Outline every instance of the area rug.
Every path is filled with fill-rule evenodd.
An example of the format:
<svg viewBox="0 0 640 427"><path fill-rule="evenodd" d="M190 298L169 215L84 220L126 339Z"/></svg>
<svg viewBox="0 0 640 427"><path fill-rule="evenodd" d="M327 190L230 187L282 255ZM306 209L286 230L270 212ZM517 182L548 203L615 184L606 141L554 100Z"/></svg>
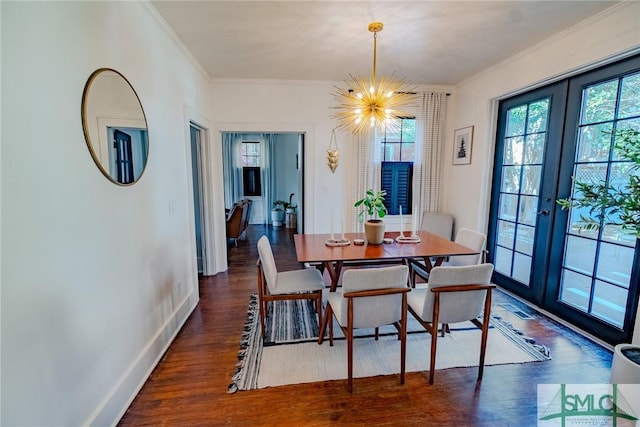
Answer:
<svg viewBox="0 0 640 427"><path fill-rule="evenodd" d="M257 299L257 295L252 295L250 301L236 366L228 392L232 393L241 390L249 390L274 386L342 379L347 378L346 355L346 341L336 323L334 330L334 347L326 341L321 345L317 345L318 329L317 317L312 303L306 300L278 301L269 305L264 342L261 338ZM372 340L373 330L360 329L356 331L358 336L354 343L354 378L395 374L399 372L400 345L393 326L380 329L380 340ZM550 359L548 348L523 335L501 319L499 315L492 317L486 353L485 366L544 361ZM481 331L470 322L452 325L452 333L438 339L436 369L478 366ZM407 346L406 372L429 371L430 336L409 314Z"/></svg>

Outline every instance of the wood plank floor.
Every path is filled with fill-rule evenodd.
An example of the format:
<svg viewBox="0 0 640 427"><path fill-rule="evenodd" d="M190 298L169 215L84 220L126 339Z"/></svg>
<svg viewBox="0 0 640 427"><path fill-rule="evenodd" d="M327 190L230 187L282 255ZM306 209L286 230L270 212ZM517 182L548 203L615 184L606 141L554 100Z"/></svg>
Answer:
<svg viewBox="0 0 640 427"><path fill-rule="evenodd" d="M261 235L268 234L279 269L299 268L295 258L292 231L285 229L274 229L264 226L250 226L247 239L229 247L229 271L200 280L201 301L120 422L120 426L306 425L317 426L340 424L361 425L526 426L536 425L536 385L540 383L608 383L611 352L571 331L558 323L539 315L533 320L523 320L514 315L507 319L525 334L548 346L553 359L545 362L485 367L484 380L476 382L477 368L459 368L436 371L434 386L429 386L427 372L408 373L405 385L399 385L399 375L391 376L355 379L353 394L346 392L346 380L286 386L228 394L227 390L237 357L238 346L250 293L256 291L256 242ZM533 313L531 309L500 291L495 293L494 304L509 302L526 312Z"/></svg>

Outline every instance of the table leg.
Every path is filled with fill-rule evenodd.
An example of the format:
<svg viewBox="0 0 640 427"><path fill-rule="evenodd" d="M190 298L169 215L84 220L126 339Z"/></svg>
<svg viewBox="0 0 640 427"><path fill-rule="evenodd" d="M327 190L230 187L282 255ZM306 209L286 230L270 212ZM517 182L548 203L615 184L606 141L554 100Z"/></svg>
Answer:
<svg viewBox="0 0 640 427"><path fill-rule="evenodd" d="M343 264L343 261L337 261L334 266L333 262L329 261L324 262L325 267L329 274L331 281L330 292L336 292L338 282Z"/></svg>

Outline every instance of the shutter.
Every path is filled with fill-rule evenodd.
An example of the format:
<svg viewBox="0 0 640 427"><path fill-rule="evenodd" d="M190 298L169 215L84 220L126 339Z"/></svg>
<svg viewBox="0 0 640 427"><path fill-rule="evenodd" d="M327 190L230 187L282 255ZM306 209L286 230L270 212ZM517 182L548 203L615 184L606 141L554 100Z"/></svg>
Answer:
<svg viewBox="0 0 640 427"><path fill-rule="evenodd" d="M399 215L399 205L402 205L403 214L411 214L412 198L412 182L413 162L382 162L381 179L381 188L386 191L385 204L389 215Z"/></svg>

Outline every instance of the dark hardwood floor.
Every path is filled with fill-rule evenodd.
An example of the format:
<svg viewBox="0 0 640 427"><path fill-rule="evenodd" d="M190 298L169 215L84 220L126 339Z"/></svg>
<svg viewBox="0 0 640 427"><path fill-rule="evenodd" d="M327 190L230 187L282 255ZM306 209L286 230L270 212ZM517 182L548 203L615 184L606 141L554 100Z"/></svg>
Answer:
<svg viewBox="0 0 640 427"><path fill-rule="evenodd" d="M259 425L321 425L340 424L363 425L512 426L536 426L537 383L608 383L611 352L541 315L536 315L535 320L524 320L515 315L507 319L524 333L550 348L552 361L485 367L483 381L476 382L477 368L459 368L436 371L434 386L428 385L428 372L408 373L405 385L399 385L398 375L355 379L353 394L347 393L345 380L286 386L227 394L227 390L237 357L238 347L250 294L256 291L256 241L263 234L267 234L271 241L278 268L283 270L297 268L292 230L250 225L247 238L229 246L229 270L212 277L205 277L200 280L200 302L120 422L120 426L164 425L168 426ZM493 303L510 302L525 312L534 313L531 309L498 290Z"/></svg>

